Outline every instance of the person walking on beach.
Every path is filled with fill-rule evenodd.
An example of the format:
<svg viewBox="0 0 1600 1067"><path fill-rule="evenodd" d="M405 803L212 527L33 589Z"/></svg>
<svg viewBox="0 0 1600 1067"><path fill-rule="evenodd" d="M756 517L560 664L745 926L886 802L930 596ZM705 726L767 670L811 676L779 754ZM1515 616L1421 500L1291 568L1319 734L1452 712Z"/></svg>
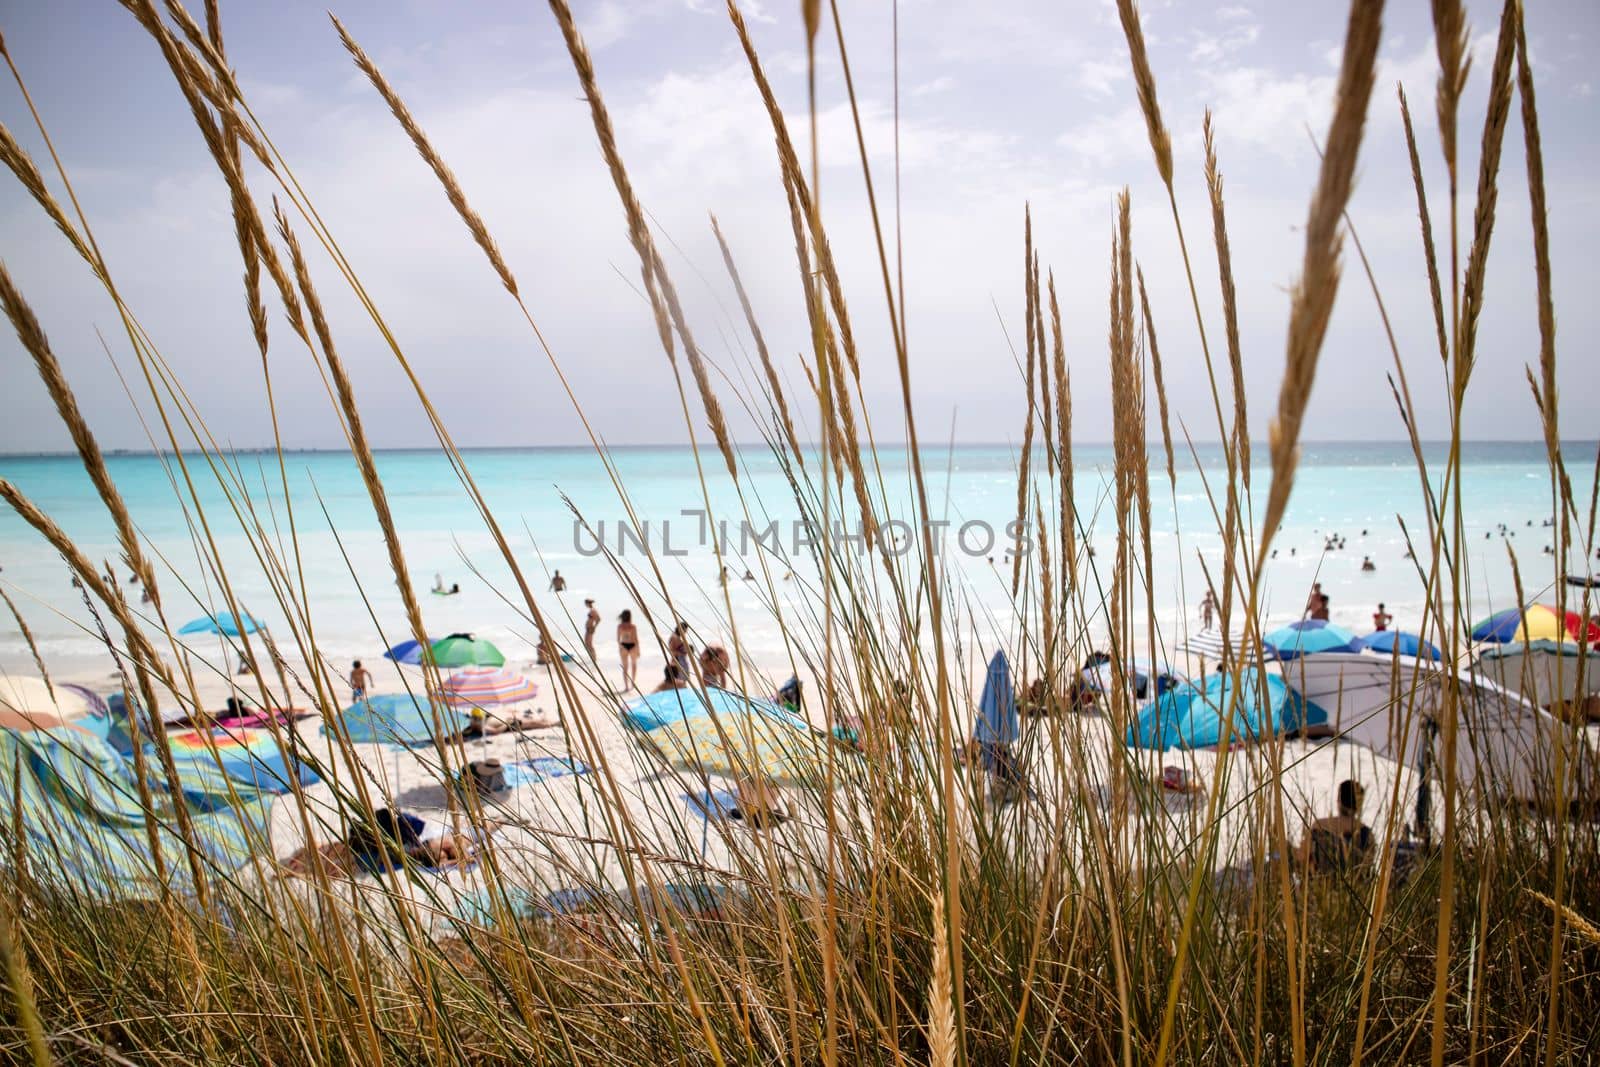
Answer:
<svg viewBox="0 0 1600 1067"><path fill-rule="evenodd" d="M1314 618L1316 612L1324 599L1320 582L1315 582L1312 586L1305 608L1305 614Z"/></svg>
<svg viewBox="0 0 1600 1067"><path fill-rule="evenodd" d="M632 621L631 610L625 610L620 613L617 631L617 639L623 674L623 689L635 687L637 669L639 661L638 633L636 625Z"/></svg>
<svg viewBox="0 0 1600 1067"><path fill-rule="evenodd" d="M370 671L363 667L361 660L353 661L351 674L349 680L352 692L351 697L352 704L359 703L365 699L372 683L372 677Z"/></svg>
<svg viewBox="0 0 1600 1067"><path fill-rule="evenodd" d="M588 610L585 623L584 644L591 661L596 658L595 637L597 629L601 622L601 616L596 607L594 599L585 599L585 605Z"/></svg>
<svg viewBox="0 0 1600 1067"><path fill-rule="evenodd" d="M1215 606L1215 600L1213 592L1208 587L1200 607L1202 626L1203 630L1209 630L1213 625Z"/></svg>
<svg viewBox="0 0 1600 1067"><path fill-rule="evenodd" d="M1393 621L1393 616L1386 612L1385 605L1380 602L1377 607L1377 611L1373 615L1374 631L1379 632L1387 630L1389 623Z"/></svg>
<svg viewBox="0 0 1600 1067"><path fill-rule="evenodd" d="M668 654L687 678L691 668L691 647L687 637L689 627L687 623L679 621L670 636L667 647Z"/></svg>
<svg viewBox="0 0 1600 1067"><path fill-rule="evenodd" d="M553 574L550 584L550 591L561 593L565 591L567 582L558 569L556 569Z"/></svg>

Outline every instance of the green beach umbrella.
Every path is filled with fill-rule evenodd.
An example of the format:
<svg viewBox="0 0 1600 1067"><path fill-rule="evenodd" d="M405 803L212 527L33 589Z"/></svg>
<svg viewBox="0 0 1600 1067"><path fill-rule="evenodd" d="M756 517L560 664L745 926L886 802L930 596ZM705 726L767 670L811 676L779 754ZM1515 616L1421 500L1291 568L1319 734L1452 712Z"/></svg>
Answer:
<svg viewBox="0 0 1600 1067"><path fill-rule="evenodd" d="M439 667L453 668L475 666L499 667L504 665L506 657L490 642L467 633L455 633L433 643L429 651L429 659Z"/></svg>

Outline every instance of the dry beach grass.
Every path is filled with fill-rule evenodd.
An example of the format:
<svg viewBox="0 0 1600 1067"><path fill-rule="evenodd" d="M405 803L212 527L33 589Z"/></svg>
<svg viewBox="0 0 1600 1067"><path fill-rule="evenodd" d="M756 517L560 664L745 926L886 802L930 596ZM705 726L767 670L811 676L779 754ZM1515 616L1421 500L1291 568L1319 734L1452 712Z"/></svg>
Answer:
<svg viewBox="0 0 1600 1067"><path fill-rule="evenodd" d="M1600 1043L1600 849L1592 749L1578 725L1549 735L1540 805L1509 803L1486 768L1463 776L1457 747L1479 744L1475 698L1451 671L1429 676L1396 660L1387 704L1402 753L1431 744L1436 807L1401 878L1386 862L1360 873L1310 876L1286 862L1299 837L1299 802L1325 803L1344 756L1334 747L1280 739L1183 757L1203 787L1177 798L1160 786L1161 758L1121 742L1136 712L1125 662L1161 658L1177 635L1161 632L1153 609L1149 372L1169 486L1178 458L1129 200L1125 190L1111 235L1106 356L1110 359L1118 535L1112 552L1091 558L1073 472L1071 374L1054 278L1024 210L1022 448L1016 510L1037 532L1009 575L1019 674L1037 683L1042 715L1029 719L1017 756L1026 784L996 789L964 753L977 637L963 629L965 591L933 550L895 248L871 213L903 406L893 432L911 445L905 474L885 473L861 385L861 365L889 358L853 325L819 205L817 160L806 169L742 17L729 1L773 135L811 338L802 359L810 395L786 396L731 246L711 221L761 368L734 400L757 412L795 507L825 532L846 515L868 532L869 552L853 553L826 532L807 551L820 578L798 612L783 612L773 574L788 561L763 556L753 580L786 640L782 663L748 656L724 589L737 686L756 692L774 675L805 674L819 735L853 726L852 748L823 739L806 785L784 790L793 818L773 831L703 821L678 801L714 782L670 767L621 723L625 699L576 647L547 668L561 720L530 741L446 737L402 761L352 741L337 725L341 687L318 645L295 519L318 502L282 500L285 522L225 450L120 295L54 153L48 179L0 125L0 159L112 296L157 423L152 444L171 453L173 483L219 609L240 613L212 527L238 526L288 623L270 637L246 635L247 697L263 706L306 705L330 724L271 727L282 748L323 772L315 790L295 786L273 811L275 842L334 837L375 810L426 794L456 827L494 832L470 872L420 872L411 865L352 880L321 852L306 852L297 877L265 846L236 870L214 863L180 801L171 825L155 826L158 795L178 780L170 754L148 767L134 749L156 885L150 900L103 899L42 865L23 843L21 804L0 830L1 1055L18 1062L1042 1063L1579 1062ZM1234 672L1258 668L1264 562L1290 499L1325 330L1340 289L1348 208L1373 95L1384 4L1352 0L1267 446L1271 479L1263 495L1250 487L1250 441L1223 183L1208 115L1203 176L1177 174L1136 5L1118 0L1134 84L1185 267L1227 474L1206 488L1225 552L1209 578ZM458 478L514 578L504 603L535 633L563 634L374 300L228 70L217 3L201 25L177 0L123 1L158 45L228 189L247 315L271 397L272 359L285 344L302 346L318 369L376 517L405 608L406 635L425 641L422 606L318 285L348 287L415 392ZM1453 435L1443 471L1416 452L1428 519L1415 547L1428 592L1422 633L1459 661L1471 620L1463 617L1462 403L1489 280L1500 150L1516 95L1523 129L1537 269L1538 365L1528 375L1548 452L1558 569L1594 550L1596 507L1566 472L1558 423L1552 283L1533 69L1519 3L1507 0L1486 88L1488 105L1464 268L1456 189L1462 94L1469 91L1467 28L1458 4L1433 3L1441 72L1436 123L1449 184L1443 255L1436 252L1416 130L1406 127ZM209 707L227 689L178 639L164 604L191 592L157 586L163 573L108 469L41 324L0 266L0 298L151 598L138 606L9 480L0 498L68 561L98 618L126 690L149 709ZM740 447L612 128L597 69L565 0L550 0L618 200L691 442L708 427L742 513L764 513L741 476ZM376 63L336 19L333 29L437 179L534 341L562 373L482 214ZM561 754L591 769L550 788L539 812L511 811L440 785L480 752ZM1213 365L1196 274L1180 227L1181 190L1201 189L1211 211L1227 359ZM1407 826L1417 776L1407 758L1362 763L1378 812L1372 832L1388 851ZM676 618L672 590L656 560L636 571L610 560L637 600ZM1114 682L1090 714L1073 703L1090 645L1110 652ZM889 478L907 479L910 551L890 551ZM585 417L589 439L631 513L625 479ZM825 13L804 5L812 75ZM295 336L269 339L267 301L275 299ZM195 480L215 480L226 507L202 507ZM850 101L867 189L874 189L852 87ZM1415 445L1409 385L1393 391Z"/></svg>

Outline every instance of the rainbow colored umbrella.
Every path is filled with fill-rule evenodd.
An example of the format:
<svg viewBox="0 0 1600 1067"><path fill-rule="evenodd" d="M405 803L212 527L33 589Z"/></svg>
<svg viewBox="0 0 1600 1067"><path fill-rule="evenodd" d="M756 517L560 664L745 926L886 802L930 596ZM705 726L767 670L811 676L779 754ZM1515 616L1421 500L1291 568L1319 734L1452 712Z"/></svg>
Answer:
<svg viewBox="0 0 1600 1067"><path fill-rule="evenodd" d="M314 770L280 748L270 730L242 729L230 730L218 728L210 731L192 731L168 734L167 740L186 792L225 794L224 790L207 787L206 776L218 771L237 782L253 786L263 793L280 794L288 792L293 781L305 786L320 780Z"/></svg>
<svg viewBox="0 0 1600 1067"><path fill-rule="evenodd" d="M445 679L442 685L441 694L446 702L455 707L482 708L498 705L510 705L526 703L537 695L537 685L521 674L499 667L473 667L459 671Z"/></svg>
<svg viewBox="0 0 1600 1067"><path fill-rule="evenodd" d="M1546 640L1558 642L1577 641L1587 630L1587 642L1592 645L1600 642L1600 621L1592 619L1586 620L1576 612L1568 611L1562 613L1547 605L1537 604L1521 609L1513 609L1496 613L1481 621L1472 629L1471 636L1473 641L1503 643Z"/></svg>

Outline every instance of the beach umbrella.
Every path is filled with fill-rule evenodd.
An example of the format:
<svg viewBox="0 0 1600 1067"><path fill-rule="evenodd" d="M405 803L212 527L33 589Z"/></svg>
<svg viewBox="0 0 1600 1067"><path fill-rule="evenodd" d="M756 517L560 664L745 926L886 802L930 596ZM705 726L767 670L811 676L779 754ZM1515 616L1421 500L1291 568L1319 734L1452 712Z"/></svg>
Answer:
<svg viewBox="0 0 1600 1067"><path fill-rule="evenodd" d="M1205 660L1216 662L1222 659L1224 651L1224 638L1222 632L1216 629L1210 629L1195 633L1190 633L1182 643L1182 647ZM1236 631L1228 635L1227 644L1236 658L1253 658L1253 649L1247 644L1244 632Z"/></svg>
<svg viewBox="0 0 1600 1067"><path fill-rule="evenodd" d="M1390 630L1376 632L1361 639L1365 648L1388 655L1396 653L1403 655L1440 661L1442 657L1438 648L1415 635L1407 632Z"/></svg>
<svg viewBox="0 0 1600 1067"><path fill-rule="evenodd" d="M441 695L447 703L455 707L482 708L497 705L511 705L525 703L533 699L537 693L537 685L520 674L504 668L490 667L473 667L456 672L442 682Z"/></svg>
<svg viewBox="0 0 1600 1067"><path fill-rule="evenodd" d="M9 770L4 789L0 789L0 819L14 835L7 838L8 862L23 854L38 872L61 878L96 900L155 899L171 891L192 892L187 864L179 862L159 871L151 861L150 835L154 835L167 855L183 855L194 849L201 864L225 876L268 847L272 799L241 783L232 792L239 800L231 805L197 803L185 783L182 798L166 791L159 771L150 790L142 790L133 766L100 738L84 730L7 730L0 730L0 764ZM179 836L179 804L186 804L189 833Z"/></svg>
<svg viewBox="0 0 1600 1067"><path fill-rule="evenodd" d="M1570 640L1575 641L1586 632L1588 644L1600 643L1600 621L1593 619L1586 620L1576 612L1568 611L1561 613L1551 606L1537 604L1521 609L1512 609L1496 613L1479 622L1471 632L1472 641L1501 643L1546 640L1561 642Z"/></svg>
<svg viewBox="0 0 1600 1067"><path fill-rule="evenodd" d="M974 740L983 745L1011 744L1017 741L1020 731L1018 712L1010 665L1003 651L997 651L989 662L984 688L980 697L978 718L974 728Z"/></svg>
<svg viewBox="0 0 1600 1067"><path fill-rule="evenodd" d="M776 784L811 785L824 778L829 738L770 703L726 693L739 703L723 702L720 709L693 713L696 705L686 698L684 708L691 712L660 724L640 735L673 766L696 773L737 778L751 776ZM677 690L687 696L695 695L693 690Z"/></svg>
<svg viewBox="0 0 1600 1067"><path fill-rule="evenodd" d="M413 639L408 639L397 644L384 653L384 657L397 663L411 665L419 665L422 661L424 648L431 646L434 642L430 639L425 643L420 643Z"/></svg>
<svg viewBox="0 0 1600 1067"><path fill-rule="evenodd" d="M168 733L167 741L186 794L199 793L227 800L227 789L213 784L215 773L219 771L234 783L235 789L241 784L268 794L288 793L293 783L310 786L320 780L315 771L281 748L269 729L222 729Z"/></svg>
<svg viewBox="0 0 1600 1067"><path fill-rule="evenodd" d="M444 738L452 737L462 732L471 722L470 716L447 707L431 708L426 699L407 693L373 695L343 710L340 721L352 742L372 742L414 747L432 743L436 734L435 713ZM324 734L337 736L337 728L326 723L322 729Z"/></svg>
<svg viewBox="0 0 1600 1067"><path fill-rule="evenodd" d="M1239 673L1237 687L1232 673L1210 675L1201 686L1189 682L1151 702L1129 728L1125 741L1131 746L1149 749L1198 748L1216 745L1220 740L1223 718L1232 711L1234 739L1251 741L1328 723L1328 713L1290 688L1281 676L1250 666Z"/></svg>
<svg viewBox="0 0 1600 1067"><path fill-rule="evenodd" d="M178 632L183 635L206 634L218 634L230 637L235 637L265 629L265 625L246 613L237 618L230 612L222 612L212 615L207 615L191 621L183 626Z"/></svg>
<svg viewBox="0 0 1600 1067"><path fill-rule="evenodd" d="M1279 629L1266 636L1263 643L1267 651L1284 660L1322 652L1357 652L1364 646L1362 640L1349 630L1323 620L1302 620Z"/></svg>
<svg viewBox="0 0 1600 1067"><path fill-rule="evenodd" d="M1580 644L1571 640L1536 639L1523 642L1508 642L1477 650L1476 666L1507 689L1520 694L1538 707L1548 707L1556 702L1578 700L1600 690L1600 648L1588 646L1580 659Z"/></svg>
<svg viewBox="0 0 1600 1067"><path fill-rule="evenodd" d="M86 715L90 709L86 701L71 689L60 684L48 685L43 678L26 675L0 675L0 713L6 713L8 720L20 718L36 718L45 723L54 723Z"/></svg>
<svg viewBox="0 0 1600 1067"><path fill-rule="evenodd" d="M486 666L497 667L505 665L505 656L487 639L480 639L469 633L455 633L433 643L427 654L430 661L440 667L453 668L473 666Z"/></svg>
<svg viewBox="0 0 1600 1067"><path fill-rule="evenodd" d="M704 691L686 687L648 694L624 711L625 722L637 730L650 732L664 726L715 715L733 716L756 714L800 730L810 730L809 724L786 708L770 700L745 696L731 690L709 687Z"/></svg>

